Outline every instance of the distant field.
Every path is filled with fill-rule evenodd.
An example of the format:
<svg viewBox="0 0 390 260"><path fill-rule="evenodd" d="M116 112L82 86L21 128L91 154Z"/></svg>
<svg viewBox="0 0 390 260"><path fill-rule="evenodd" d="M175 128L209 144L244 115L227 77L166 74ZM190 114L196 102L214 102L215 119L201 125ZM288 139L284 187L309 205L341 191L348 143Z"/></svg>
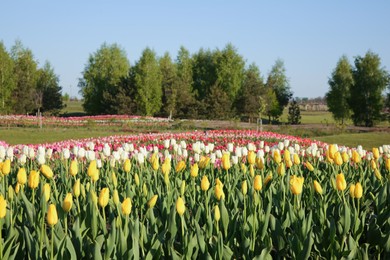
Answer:
<svg viewBox="0 0 390 260"><path fill-rule="evenodd" d="M72 116L78 116L85 115L85 112L82 106L82 101L69 101L65 102L66 107L61 111L62 116L63 115Z"/></svg>

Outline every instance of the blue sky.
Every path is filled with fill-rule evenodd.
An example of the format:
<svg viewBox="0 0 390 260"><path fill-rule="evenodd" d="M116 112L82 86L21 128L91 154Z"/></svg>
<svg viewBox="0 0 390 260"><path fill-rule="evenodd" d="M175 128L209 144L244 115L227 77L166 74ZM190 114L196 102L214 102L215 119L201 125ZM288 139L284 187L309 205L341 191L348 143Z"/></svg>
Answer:
<svg viewBox="0 0 390 260"><path fill-rule="evenodd" d="M379 55L383 66L390 72L390 1L335 0L329 1L221 1L169 1L72 1L0 1L0 38L9 50L16 39L20 39L25 47L30 48L41 66L47 60L51 63L60 80L63 91L73 96L78 95L78 81L90 54L94 52L104 43L117 43L125 50L132 66L138 60L141 53L146 47L152 48L160 57L167 51L175 58L179 47L183 45L192 53L197 52L200 48L221 49L228 43L232 43L248 64L253 63L257 64L263 76L266 76L278 57L284 61L291 88L295 97L314 97L323 96L328 90L328 79L338 60L343 55L347 55L352 64L355 56L364 56L368 49Z"/></svg>

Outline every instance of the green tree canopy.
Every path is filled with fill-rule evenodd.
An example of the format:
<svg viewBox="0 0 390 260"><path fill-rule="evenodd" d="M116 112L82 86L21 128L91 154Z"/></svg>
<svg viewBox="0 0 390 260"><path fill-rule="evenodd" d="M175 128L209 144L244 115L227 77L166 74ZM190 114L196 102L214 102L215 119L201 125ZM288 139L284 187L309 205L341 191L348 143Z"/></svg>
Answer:
<svg viewBox="0 0 390 260"><path fill-rule="evenodd" d="M373 126L378 120L381 120L381 112L383 108L383 98L382 93L389 84L390 80L389 74L385 69L381 67L381 62L378 55L370 51L368 51L364 57L358 56L355 59L355 67L353 71L354 84L351 87L349 103L352 111L352 118L355 125Z"/></svg>
<svg viewBox="0 0 390 260"><path fill-rule="evenodd" d="M128 77L129 70L130 66L125 51L116 44L109 45L104 43L96 52L90 55L83 72L83 77L79 82L80 91L84 99L84 103L83 106L86 112L92 114L111 114L114 107L118 105L116 98L116 95L120 92L118 88L123 80Z"/></svg>
<svg viewBox="0 0 390 260"><path fill-rule="evenodd" d="M163 57L159 60L159 64L161 72L162 78L162 101L161 114L165 116L173 116L176 112L177 90L177 68L173 62L168 52L166 52Z"/></svg>
<svg viewBox="0 0 390 260"><path fill-rule="evenodd" d="M14 64L12 59L10 55L7 51L2 41L0 41L0 108L1 114L7 114L11 112L12 106L12 92L14 88L15 84L14 73L13 75L14 68Z"/></svg>
<svg viewBox="0 0 390 260"><path fill-rule="evenodd" d="M151 116L155 114L160 111L162 104L162 89L161 84L162 78L161 73L156 55L154 51L149 48L147 48L143 51L140 59L135 66L134 77L134 81L136 89L136 100L138 112L139 114Z"/></svg>
<svg viewBox="0 0 390 260"><path fill-rule="evenodd" d="M354 83L353 78L352 71L352 67L349 62L347 56L342 56L338 62L333 72L331 77L328 82L330 89L326 94L326 99L327 105L335 120L340 120L343 125L344 121L350 117L350 108L348 102L350 95L350 90Z"/></svg>

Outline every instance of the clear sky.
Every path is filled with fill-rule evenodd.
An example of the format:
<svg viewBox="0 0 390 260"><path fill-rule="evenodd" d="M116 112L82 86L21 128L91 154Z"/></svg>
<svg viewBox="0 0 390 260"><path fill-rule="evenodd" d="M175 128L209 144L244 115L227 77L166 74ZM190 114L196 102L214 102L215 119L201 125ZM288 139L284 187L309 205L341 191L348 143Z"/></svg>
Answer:
<svg viewBox="0 0 390 260"><path fill-rule="evenodd" d="M248 64L253 63L257 64L263 76L267 75L277 58L283 59L294 97L314 97L323 96L328 90L328 79L338 60L345 53L352 64L355 56L364 56L368 49L379 55L383 65L389 72L390 68L390 1L337 0L315 1L304 0L300 1L237 1L221 0L175 1L171 0L159 1L116 1L88 0L48 1L6 0L0 2L0 39L9 51L16 39L21 40L24 46L30 48L41 66L47 60L51 63L60 80L63 91L73 96L78 96L78 81L90 54L95 52L104 43L118 43L126 52L131 65L137 61L145 48L150 47L161 57L167 50L174 59L180 46L184 46L192 53L197 52L200 48L223 49L227 43L232 43Z"/></svg>

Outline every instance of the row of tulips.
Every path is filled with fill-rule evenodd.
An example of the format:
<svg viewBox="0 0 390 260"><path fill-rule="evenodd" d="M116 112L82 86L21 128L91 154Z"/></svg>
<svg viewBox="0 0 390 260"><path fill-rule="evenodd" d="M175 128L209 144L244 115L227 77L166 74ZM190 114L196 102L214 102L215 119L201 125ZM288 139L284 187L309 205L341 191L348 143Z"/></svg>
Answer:
<svg viewBox="0 0 390 260"><path fill-rule="evenodd" d="M13 147L4 145L4 157L0 152L0 259L31 258L35 259L64 258L80 259L177 258L270 258L374 259L390 257L390 158L388 145L366 151L290 138L282 140L269 133L272 138L260 139L255 132L232 131L170 135L156 135L152 138L138 137L148 141L143 145L130 137L103 144L89 140L82 145L65 146ZM79 154L80 149L85 149L85 154Z"/></svg>

